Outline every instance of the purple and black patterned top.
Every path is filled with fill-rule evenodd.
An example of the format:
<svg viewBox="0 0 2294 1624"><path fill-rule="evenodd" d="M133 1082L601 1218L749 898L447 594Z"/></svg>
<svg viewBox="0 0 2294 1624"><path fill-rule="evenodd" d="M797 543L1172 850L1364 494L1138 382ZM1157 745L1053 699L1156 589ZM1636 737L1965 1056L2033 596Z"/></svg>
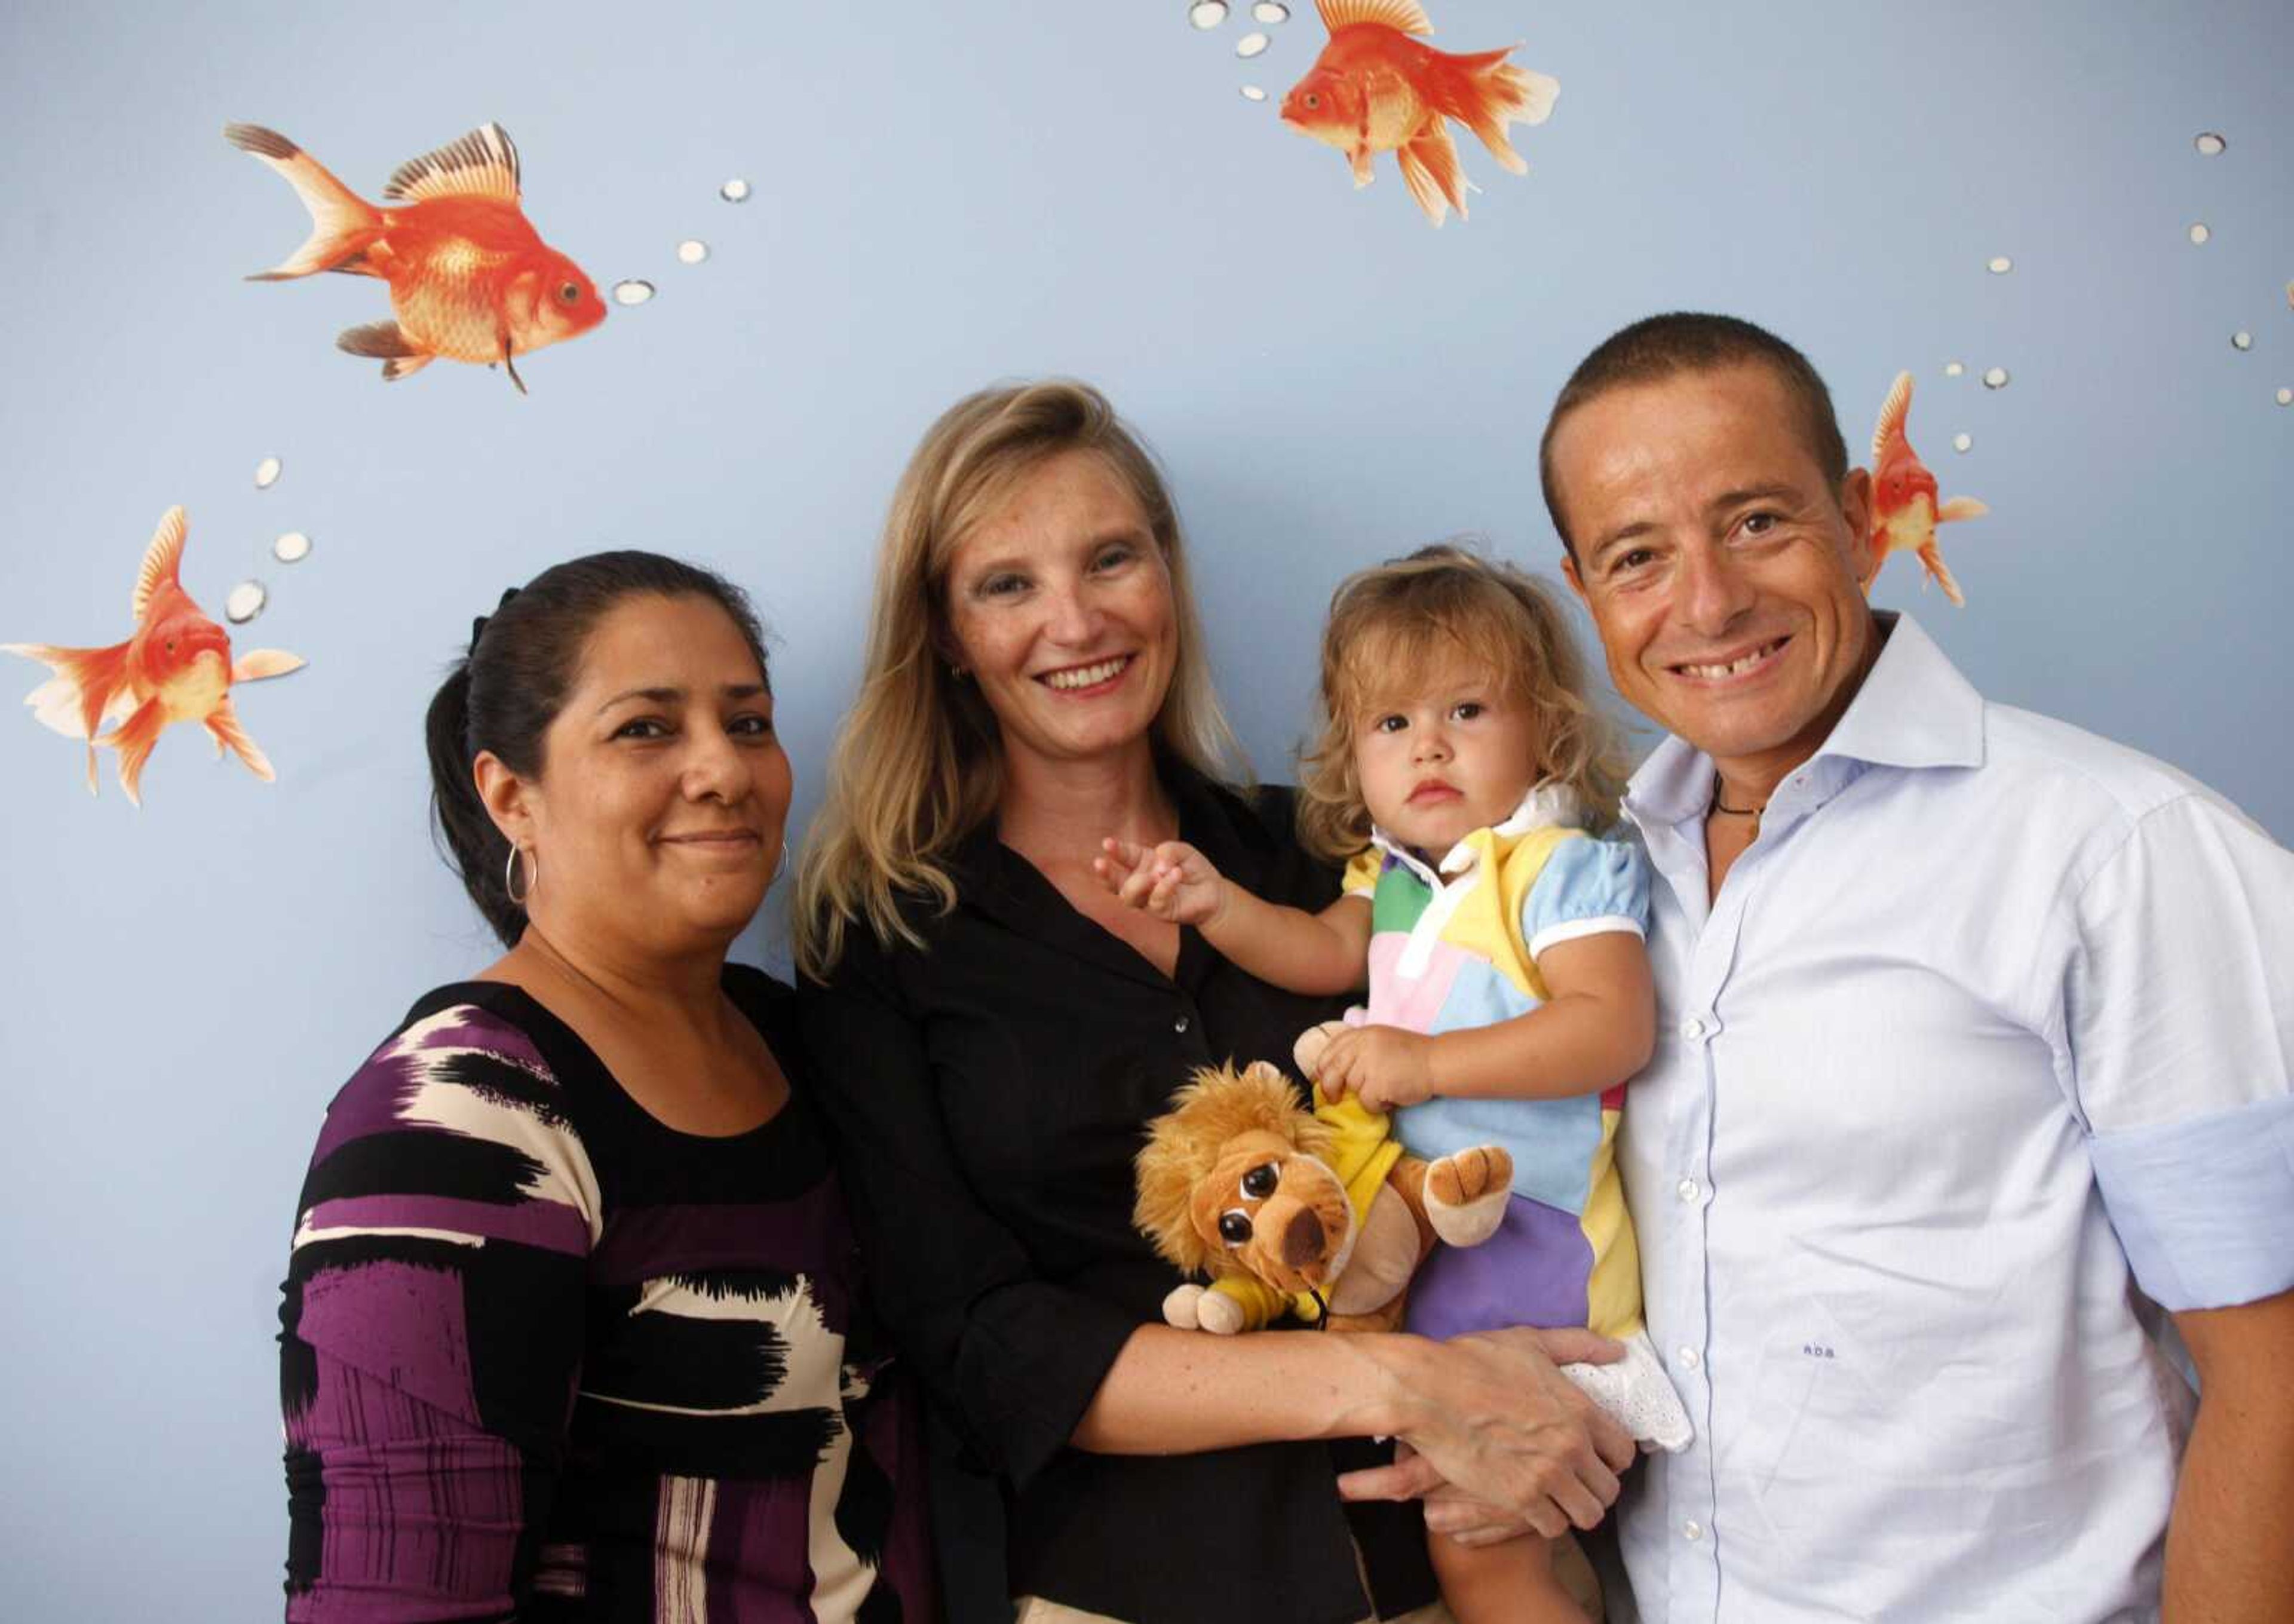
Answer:
<svg viewBox="0 0 2294 1624"><path fill-rule="evenodd" d="M281 1381L290 1516L286 1618L312 1624L427 1620L788 1621L927 1620L934 1616L915 1412L869 1322L842 1195L801 1084L787 989L737 965L725 984L798 1085L784 1110L746 1134L709 1139L670 1130L638 1107L574 1033L523 991L497 982L453 985L427 995L333 1101L306 1178L281 1311Z"/></svg>

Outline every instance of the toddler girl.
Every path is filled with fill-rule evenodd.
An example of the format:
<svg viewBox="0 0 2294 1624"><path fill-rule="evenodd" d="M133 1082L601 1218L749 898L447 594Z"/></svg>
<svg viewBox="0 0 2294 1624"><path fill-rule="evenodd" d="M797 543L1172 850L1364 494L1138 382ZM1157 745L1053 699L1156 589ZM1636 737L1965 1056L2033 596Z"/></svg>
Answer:
<svg viewBox="0 0 2294 1624"><path fill-rule="evenodd" d="M1099 875L1126 902L1196 929L1227 958L1270 984L1308 994L1354 990L1368 980L1370 1000L1310 1064L1320 1091L1389 1110L1410 1152L1431 1159L1483 1143L1505 1146L1516 1163L1512 1195L1500 1232L1472 1249L1436 1247L1410 1287L1407 1328L1436 1338L1508 1326L1585 1326L1628 1344L1623 1363L1566 1369L1642 1441L1677 1450L1688 1441L1688 1422L1643 1329L1637 1251L1612 1153L1625 1081L1646 1063L1653 1044L1654 998L1647 957L1647 870L1637 848L1592 838L1583 824L1614 816L1623 760L1611 727L1585 698L1582 666L1558 605L1529 577L1451 547L1434 547L1348 579L1335 595L1321 656L1323 730L1304 763L1299 824L1307 845L1347 865L1342 897L1317 915L1268 904L1226 881L1190 845L1105 842ZM1444 1598L1460 1622L1582 1620L1553 1573L1551 1547L1534 1537L1473 1548L1429 1535Z"/></svg>

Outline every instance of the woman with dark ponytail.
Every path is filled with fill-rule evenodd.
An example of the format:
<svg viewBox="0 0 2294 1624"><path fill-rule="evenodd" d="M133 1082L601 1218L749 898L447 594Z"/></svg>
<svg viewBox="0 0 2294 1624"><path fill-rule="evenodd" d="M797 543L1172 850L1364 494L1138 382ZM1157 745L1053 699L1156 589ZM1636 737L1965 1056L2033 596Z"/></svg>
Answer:
<svg viewBox="0 0 2294 1624"><path fill-rule="evenodd" d="M289 1620L923 1620L933 1617L913 1409L870 1321L842 1199L804 1092L788 989L725 956L780 871L792 778L777 735L762 635L744 594L712 572L650 553L618 551L554 566L481 617L427 712L435 826L451 865L508 951L476 978L427 993L333 1101L305 1185L281 1316L281 1377L289 1504Z"/></svg>

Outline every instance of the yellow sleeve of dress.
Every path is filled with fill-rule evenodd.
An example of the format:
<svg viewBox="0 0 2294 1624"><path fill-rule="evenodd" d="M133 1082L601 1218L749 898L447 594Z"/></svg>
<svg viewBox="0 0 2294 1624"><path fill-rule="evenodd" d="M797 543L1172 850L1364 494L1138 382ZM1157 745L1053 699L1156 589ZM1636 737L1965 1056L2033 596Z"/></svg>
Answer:
<svg viewBox="0 0 2294 1624"><path fill-rule="evenodd" d="M1342 894L1348 896L1358 896L1368 898L1373 894L1385 855L1374 845L1359 853L1346 865L1342 881Z"/></svg>

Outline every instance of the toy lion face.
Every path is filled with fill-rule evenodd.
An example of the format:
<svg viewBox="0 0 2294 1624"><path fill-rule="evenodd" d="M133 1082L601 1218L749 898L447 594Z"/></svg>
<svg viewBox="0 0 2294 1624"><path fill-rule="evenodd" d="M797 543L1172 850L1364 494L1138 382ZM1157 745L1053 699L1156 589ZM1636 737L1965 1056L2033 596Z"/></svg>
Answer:
<svg viewBox="0 0 2294 1624"><path fill-rule="evenodd" d="M1151 1125L1151 1139L1137 1158L1138 1192L1134 1220L1165 1258L1189 1274L1246 1273L1286 1294L1322 1289L1344 1268L1354 1240L1355 1220L1340 1179L1322 1157L1332 1136L1302 1107L1289 1080L1263 1061L1244 1068L1205 1068L1174 1097L1174 1109Z"/></svg>

